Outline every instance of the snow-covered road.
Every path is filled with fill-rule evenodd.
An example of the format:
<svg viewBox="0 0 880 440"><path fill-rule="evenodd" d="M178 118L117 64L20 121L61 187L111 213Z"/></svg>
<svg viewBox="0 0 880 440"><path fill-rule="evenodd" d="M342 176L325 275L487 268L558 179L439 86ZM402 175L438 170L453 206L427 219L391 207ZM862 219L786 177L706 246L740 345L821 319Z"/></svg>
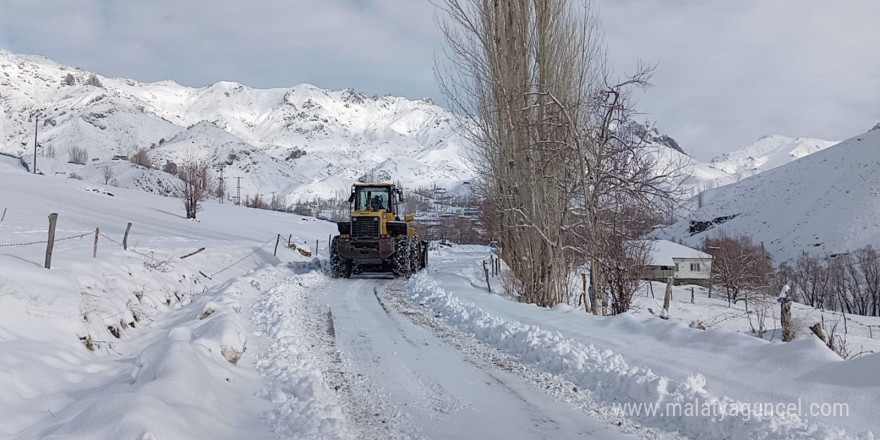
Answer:
<svg viewBox="0 0 880 440"><path fill-rule="evenodd" d="M624 434L606 421L585 413L573 405L562 402L503 365L495 365L484 356L460 350L445 339L465 336L450 334L451 330L446 330L446 338L438 338L436 329L426 328L424 319L413 319L413 310L401 310L399 282L378 278L335 280L328 284L319 300L326 301L332 313L337 348L356 377L362 377L366 384L359 389L372 389L375 407L389 412L398 426L395 436L410 436L428 438L502 438L513 439L626 438ZM375 421L354 417L352 428L371 431Z"/></svg>

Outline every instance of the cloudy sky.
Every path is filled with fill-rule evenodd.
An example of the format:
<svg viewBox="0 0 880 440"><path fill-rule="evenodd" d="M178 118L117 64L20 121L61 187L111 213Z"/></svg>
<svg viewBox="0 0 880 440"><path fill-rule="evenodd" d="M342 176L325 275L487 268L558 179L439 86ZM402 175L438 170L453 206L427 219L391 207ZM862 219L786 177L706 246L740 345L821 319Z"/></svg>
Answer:
<svg viewBox="0 0 880 440"><path fill-rule="evenodd" d="M638 59L656 65L652 88L637 97L642 116L702 160L747 145L762 135L771 134L839 140L861 133L880 121L880 0L829 1L825 0L597 0L613 64L620 75L633 70ZM326 88L355 88L369 94L391 93L412 98L431 97L442 103L432 72L433 61L443 44L435 25L435 8L425 0L0 0L0 47L19 53L38 54L105 75L148 81L171 79L188 86L204 86L219 80L237 81L256 87L288 87L305 82Z"/></svg>

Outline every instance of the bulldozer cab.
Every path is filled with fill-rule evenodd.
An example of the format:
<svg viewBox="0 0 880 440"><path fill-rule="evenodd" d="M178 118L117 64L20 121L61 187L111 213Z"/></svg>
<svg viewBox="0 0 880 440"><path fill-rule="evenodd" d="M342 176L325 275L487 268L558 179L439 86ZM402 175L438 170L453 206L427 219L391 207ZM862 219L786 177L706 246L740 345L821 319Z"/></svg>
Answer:
<svg viewBox="0 0 880 440"><path fill-rule="evenodd" d="M383 210L396 216L398 212L398 205L401 191L390 184L357 184L352 187L352 192L350 200L353 211L378 211Z"/></svg>

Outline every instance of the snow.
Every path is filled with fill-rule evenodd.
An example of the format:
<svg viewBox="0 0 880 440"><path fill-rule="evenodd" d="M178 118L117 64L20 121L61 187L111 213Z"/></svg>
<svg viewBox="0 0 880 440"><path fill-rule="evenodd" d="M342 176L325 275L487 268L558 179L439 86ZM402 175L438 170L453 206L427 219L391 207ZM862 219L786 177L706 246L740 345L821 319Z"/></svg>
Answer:
<svg viewBox="0 0 880 440"><path fill-rule="evenodd" d="M0 152L28 156L33 148L34 114L41 113L39 139L44 151L55 147L57 160L64 164L69 145L85 147L91 158L99 158L101 162L84 166L75 172L90 183L102 183L99 173L88 170L102 165L114 155L132 155L136 148L148 148L155 166L161 170L166 160L178 161L188 151L198 150L207 153L216 174L223 170L227 179L241 178L242 197L260 195L267 199L273 192L287 198L289 203L332 197L363 176L399 172L394 178L408 188L439 186L450 187L473 178L474 174L467 166L465 140L457 133L454 115L428 101L413 101L392 96L368 97L350 89L332 91L305 84L286 89L257 89L233 82L221 82L202 88L188 88L169 81L148 83L98 76L102 88L84 84L92 73L57 64L41 57L32 57L1 51L0 60L4 75L0 85ZM119 178L118 186L165 194L156 179ZM56 168L38 159L38 169L45 173L56 172ZM70 72L75 77L76 85L62 85L62 79Z"/></svg>
<svg viewBox="0 0 880 440"><path fill-rule="evenodd" d="M824 258L826 254L848 252L872 244L876 246L880 237L880 176L876 171L880 158L880 131L869 131L790 163L756 175L733 184L704 192L702 209L694 203L687 207L694 210L683 219L665 230L664 236L683 240L686 245L698 246L705 236L712 236L720 231L733 235L744 233L752 237L754 243L762 242L776 262L790 261L805 252ZM707 221L728 216L736 216L702 233L690 234L690 220Z"/></svg>
<svg viewBox="0 0 880 440"><path fill-rule="evenodd" d="M0 226L0 245L46 241L47 214L59 213L51 270L43 269L44 244L0 247L0 346L5 354L0 361L0 437L21 439L200 438L275 438L263 414L273 413L273 403L257 394L263 383L252 352L262 339L255 335L248 317L253 299L262 292L255 287L279 276L275 264L309 260L299 253L280 246L277 257L272 256L276 233L290 233L304 237L324 237L333 230L330 224L296 216L206 202L198 222L184 220L182 201L119 188L90 185L61 177L26 174L8 157L0 161L0 199L7 212ZM128 221L133 223L127 252L119 244ZM92 258L95 227L100 228L97 258ZM201 247L207 249L186 259L178 258ZM293 432L301 422L292 420L286 432ZM84 233L85 237L60 241ZM95 351L86 350L87 341Z"/></svg>
<svg viewBox="0 0 880 440"><path fill-rule="evenodd" d="M752 144L730 153L726 153L711 160L711 164L728 173L741 175L738 180L788 163L792 161L827 148L837 144L839 142L808 138L790 138L778 135L762 137Z"/></svg>
<svg viewBox="0 0 880 440"><path fill-rule="evenodd" d="M102 183L100 173L88 170L117 155L131 155L136 148L149 148L158 169L168 160L178 160L189 149L207 150L216 174L222 169L228 179L241 177L242 196L279 194L290 203L333 197L362 177L391 176L408 188L440 186L453 189L474 178L467 138L458 133L455 115L427 101L413 101L393 96L369 97L351 89L327 90L306 83L290 88L260 89L226 81L199 88L184 87L171 81L145 83L96 75L103 87L86 86L85 82L92 73L52 62L48 59L1 51L0 64L8 76L0 84L0 152L27 156L32 150L35 112L42 112L39 139L44 148L55 147L57 158L63 163L69 145L81 146L100 161L75 172L90 183ZM653 130L647 132L646 143L660 166L682 166L684 195L693 196L702 191L733 183L825 148L835 143L816 139L769 136L739 150L703 163L676 149L675 142ZM118 186L165 194L162 177L118 179ZM60 85L67 73L74 74L76 85ZM44 174L56 170L41 167Z"/></svg>
<svg viewBox="0 0 880 440"><path fill-rule="evenodd" d="M540 370L559 375L590 391L593 398L608 406L630 402L690 402L734 408L737 404L765 402L849 403L849 417L828 417L791 414L770 417L753 413L748 417L673 417L668 414L634 417L640 424L697 438L852 438L867 436L875 426L872 402L880 397L880 389L873 380L858 382L860 387L842 392L840 380L826 381L856 373L858 378L872 374L877 354L853 361L842 361L815 338L803 337L791 343L769 342L728 330L696 330L674 320L663 320L648 314L595 317L567 307L543 309L527 304L520 304L485 290L478 262L489 255L488 249L465 246L432 255L433 266L429 272L418 274L405 285L411 300L427 307L452 326ZM669 314L680 313L677 302Z"/></svg>
<svg viewBox="0 0 880 440"><path fill-rule="evenodd" d="M651 246L650 264L662 266L675 266L675 259L680 259L684 258L693 259L711 259L712 256L704 252L666 240L651 240Z"/></svg>
<svg viewBox="0 0 880 440"><path fill-rule="evenodd" d="M688 286L676 286L669 320L659 319L648 310L660 310L659 302L642 291L633 313L599 319L567 304L546 309L510 300L495 277L492 295L486 291L480 262L492 252L486 247L457 246L434 251L430 268L404 283L379 277L330 281L323 272L323 261L284 246L273 249L278 234L291 236L297 247L326 256L326 244L311 246L334 232L334 224L287 214L206 202L197 222L184 219L180 200L53 176L30 175L19 169L17 159L1 156L0 195L8 214L0 225L1 245L45 241L48 212L59 213L57 239L54 251L51 270L43 269L44 244L0 247L0 412L0 437L21 439L168 438L357 438L541 437L766 438L869 438L874 426L873 404L880 396L875 353L844 362L804 330L822 314L830 322L835 314L792 304L799 339L787 344L750 336L742 310L696 289L696 304L690 304ZM623 410L623 403L693 403L729 407L746 402L847 403L850 416L758 415L718 417L633 414ZM861 351L880 351L869 317L848 317L849 343ZM127 251L119 243L128 222L133 222ZM94 228L100 228L97 258L92 258ZM688 328L688 323L702 319L709 331ZM184 259L179 258L203 246L205 250Z"/></svg>
<svg viewBox="0 0 880 440"><path fill-rule="evenodd" d="M595 417L588 409L567 405L561 396L570 397L573 384L549 380L520 366L490 348L435 322L431 313L427 314L409 304L396 282L388 282L379 277L365 277L357 280L340 280L328 286L325 300L332 314L336 345L344 358L356 368L358 380L365 382L370 392L370 401L383 421L398 426L392 433L377 432L372 438L500 438L521 439L544 438L566 439L579 438L631 438L626 431L645 432L628 426L624 429ZM386 408L395 408L389 419Z"/></svg>
<svg viewBox="0 0 880 440"><path fill-rule="evenodd" d="M488 293L480 262L492 252L486 247L458 246L433 251L429 269L404 282L379 276L333 281L325 275L328 236L337 230L331 222L207 201L195 221L184 219L182 201L166 196L177 180L164 172L109 159L138 147L149 147L156 161L177 160L189 153L208 156L227 178L242 176L243 195L276 191L304 200L336 194L362 175L410 174L409 186L438 184L459 192L474 175L467 169L466 142L454 133L452 115L431 103L392 97L368 97L351 90L329 91L309 85L263 91L228 81L197 90L167 81L149 84L99 76L103 89L82 84L91 73L0 50L0 110L0 151L22 158L0 155L0 317L0 438L28 439L517 438L874 438L879 385L880 319L847 316L847 344L862 357L843 361L805 330L816 321L839 322L841 314L792 304L797 340L783 344L774 325L762 339L749 332L750 314L699 287L675 286L668 320L657 318L661 305L649 292L662 286L649 283L636 299L633 312L614 317L594 317L567 303L548 309L513 301L496 276ZM765 223L788 242L766 239L769 248L798 248L805 233L847 247L876 240L877 130L820 151L824 144L805 142L803 148L774 137L726 166L696 163L693 184L781 165L729 187L705 192L705 216L739 214L726 225L770 236ZM621 405L672 403L731 409L744 402L848 404L849 416L798 414L681 415L626 412ZM41 120L41 145L57 147L56 158L38 156L37 167L44 175L25 173L20 162L31 167L33 113L45 102L57 102L59 110ZM49 213L59 213L51 270L43 268ZM68 164L66 145L83 144L97 161L84 165ZM104 185L103 166L111 167L116 186ZM682 154L666 147L657 154L670 161ZM59 85L67 72L77 77L77 86ZM129 221L132 225L127 251L120 242ZM292 237L295 248L275 244L279 237ZM813 203L800 193L810 189ZM306 154L291 159L294 148Z"/></svg>
<svg viewBox="0 0 880 440"><path fill-rule="evenodd" d="M257 369L268 379L259 394L274 403L275 407L269 419L273 426L275 434L289 438L350 438L345 418L335 394L326 383L310 349L316 346L315 337L305 323L321 316L310 316L303 313L305 295L326 283L326 277L320 272L312 271L302 276L282 280L262 295L256 304L253 317L256 332L267 340L264 352L257 364Z"/></svg>

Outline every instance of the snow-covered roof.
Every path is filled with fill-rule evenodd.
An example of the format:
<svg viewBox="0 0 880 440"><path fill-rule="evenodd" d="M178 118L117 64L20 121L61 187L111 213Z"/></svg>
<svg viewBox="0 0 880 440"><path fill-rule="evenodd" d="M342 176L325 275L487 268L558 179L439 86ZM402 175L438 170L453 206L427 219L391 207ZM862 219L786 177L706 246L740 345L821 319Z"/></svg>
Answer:
<svg viewBox="0 0 880 440"><path fill-rule="evenodd" d="M702 259L712 259L711 255L698 250L666 240L652 240L652 250L649 264L653 265L668 266L672 266L675 264L674 259L683 259L687 258Z"/></svg>

